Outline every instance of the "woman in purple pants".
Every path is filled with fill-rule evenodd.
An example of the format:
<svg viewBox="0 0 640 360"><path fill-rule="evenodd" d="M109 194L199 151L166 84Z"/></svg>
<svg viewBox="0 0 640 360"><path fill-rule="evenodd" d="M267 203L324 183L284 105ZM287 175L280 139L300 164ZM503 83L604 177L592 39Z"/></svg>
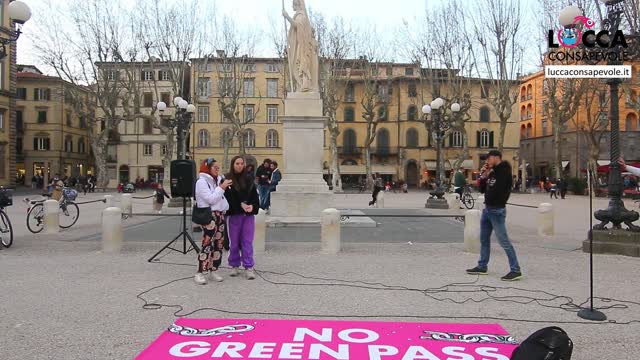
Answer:
<svg viewBox="0 0 640 360"><path fill-rule="evenodd" d="M249 180L245 172L245 162L242 156L237 156L232 159L230 171L226 178L232 180L233 184L225 192L225 196L229 204L229 208L226 213L227 229L229 240L230 251L228 260L229 264L232 268L231 276L234 277L240 275L239 268L242 265L246 270L246 275L247 279L251 280L255 279L253 251L253 243L255 228L255 216L259 210L259 198L257 190L254 183Z"/></svg>

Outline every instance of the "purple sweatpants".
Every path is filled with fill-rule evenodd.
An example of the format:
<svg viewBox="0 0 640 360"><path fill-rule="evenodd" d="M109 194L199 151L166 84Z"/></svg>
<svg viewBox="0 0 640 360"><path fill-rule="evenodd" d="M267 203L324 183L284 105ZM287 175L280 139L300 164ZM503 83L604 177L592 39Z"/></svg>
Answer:
<svg viewBox="0 0 640 360"><path fill-rule="evenodd" d="M232 267L240 267L240 265L244 266L246 269L253 268L255 264L253 256L253 243L255 228L255 217L252 215L231 215L227 217L227 227L230 251L228 259L229 265Z"/></svg>

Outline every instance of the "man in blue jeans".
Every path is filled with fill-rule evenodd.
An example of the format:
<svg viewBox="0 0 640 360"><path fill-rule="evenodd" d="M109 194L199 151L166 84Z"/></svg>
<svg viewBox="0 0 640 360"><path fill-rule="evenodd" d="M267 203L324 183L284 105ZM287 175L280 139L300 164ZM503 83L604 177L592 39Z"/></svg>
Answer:
<svg viewBox="0 0 640 360"><path fill-rule="evenodd" d="M495 231L499 243L505 251L507 255L510 267L510 272L501 278L504 281L515 281L521 279L522 275L515 251L508 237L505 224L506 214L506 204L510 196L512 185L512 173L511 165L507 162L502 160L502 155L498 150L493 150L489 152L487 160L481 171L482 174L479 180L480 191L485 194L485 208L482 213L481 222L481 244L480 259L477 266L471 269L466 270L467 274L478 275L486 275L490 256L490 240L492 232Z"/></svg>
<svg viewBox="0 0 640 360"><path fill-rule="evenodd" d="M270 167L271 163L271 159L265 159L262 165L258 169L256 173L256 177L258 182L258 187L260 207L261 209L266 210L268 209L268 200L270 193L270 189L271 187L269 182L271 178L272 172Z"/></svg>

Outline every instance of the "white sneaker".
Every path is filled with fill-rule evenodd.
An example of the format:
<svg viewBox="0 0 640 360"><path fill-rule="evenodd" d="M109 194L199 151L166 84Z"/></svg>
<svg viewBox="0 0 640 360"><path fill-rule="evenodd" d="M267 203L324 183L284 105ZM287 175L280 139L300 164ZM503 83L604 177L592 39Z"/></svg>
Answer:
<svg viewBox="0 0 640 360"><path fill-rule="evenodd" d="M201 285L205 285L207 284L207 280L204 274L202 273L196 273L194 277L194 280L196 284Z"/></svg>
<svg viewBox="0 0 640 360"><path fill-rule="evenodd" d="M235 268L232 268L230 275L232 277L236 277L240 275L240 271L238 267L233 267Z"/></svg>
<svg viewBox="0 0 640 360"><path fill-rule="evenodd" d="M218 271L211 271L209 275L212 280L218 282L222 282L224 279L216 272Z"/></svg>
<svg viewBox="0 0 640 360"><path fill-rule="evenodd" d="M248 280L254 280L255 278L255 272L252 268L250 269L246 269L246 276Z"/></svg>

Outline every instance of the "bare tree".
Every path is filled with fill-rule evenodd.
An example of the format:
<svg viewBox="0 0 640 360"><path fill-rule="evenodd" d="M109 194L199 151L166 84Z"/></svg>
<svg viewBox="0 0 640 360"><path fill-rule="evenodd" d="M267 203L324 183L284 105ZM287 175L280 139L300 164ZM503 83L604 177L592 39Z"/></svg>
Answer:
<svg viewBox="0 0 640 360"><path fill-rule="evenodd" d="M475 62L479 76L488 77L490 86L484 90L488 95L488 99L500 121L500 131L498 139L498 149L503 150L505 133L508 122L511 117L513 107L517 100L518 92L514 82L521 71L524 51L524 45L521 40L523 35L522 14L522 6L520 0L481 0L476 3L473 32L476 36L475 40L479 46L469 46L469 50L474 54ZM480 48L480 55L473 49ZM483 81L482 86L486 87Z"/></svg>
<svg viewBox="0 0 640 360"><path fill-rule="evenodd" d="M350 78L347 66L350 62L346 59L353 49L353 32L350 26L341 18L334 18L329 25L321 14L315 13L312 19L316 32L321 60L320 69L320 92L323 103L323 115L327 117L327 126L330 137L330 169L332 176L332 187L334 192L341 192L342 188L337 139L340 133L337 111L339 105L343 102L346 86Z"/></svg>

